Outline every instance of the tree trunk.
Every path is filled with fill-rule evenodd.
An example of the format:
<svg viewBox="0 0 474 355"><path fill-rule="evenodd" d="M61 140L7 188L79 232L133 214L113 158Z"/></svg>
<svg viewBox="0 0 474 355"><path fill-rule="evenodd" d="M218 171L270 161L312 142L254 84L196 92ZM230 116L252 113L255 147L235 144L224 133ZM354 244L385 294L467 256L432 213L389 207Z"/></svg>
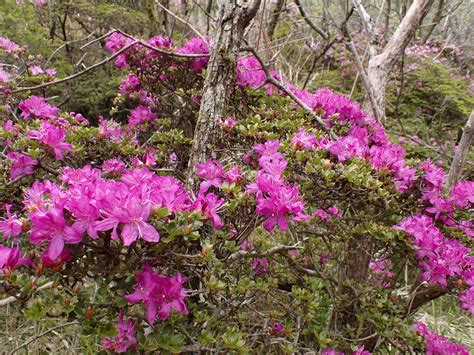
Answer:
<svg viewBox="0 0 474 355"><path fill-rule="evenodd" d="M467 157L472 139L474 134L474 110L473 110L463 130L463 133L456 152L448 174L446 181L446 190L450 191L453 186L457 183L461 174L463 166Z"/></svg>
<svg viewBox="0 0 474 355"><path fill-rule="evenodd" d="M370 331L370 325L363 324L361 328L358 324L357 316L359 305L357 290L359 284L363 284L368 281L369 267L373 246L373 242L370 235L353 235L346 244L344 255L344 263L341 268L338 282L337 297L342 297L342 301L336 303L331 315L329 330L334 333L337 337L342 336L346 338L351 338L355 335L350 333L349 327L356 329L361 333L355 336L361 337L369 335ZM351 349L340 349L349 351Z"/></svg>
<svg viewBox="0 0 474 355"><path fill-rule="evenodd" d="M270 41L273 39L274 33L280 17L281 11L282 11L285 0L277 0L271 3L273 3L273 4L267 31L268 40Z"/></svg>
<svg viewBox="0 0 474 355"><path fill-rule="evenodd" d="M207 70L207 75L204 85L202 97L189 160L186 180L188 188L195 188L194 172L196 164L210 158L220 138L220 130L216 122L217 117L225 115L230 91L234 84L235 80L236 63L244 34L246 28L257 13L261 0L255 0L251 3L243 1L230 2L223 0L218 2L217 16L218 20L215 34L213 38L213 46ZM211 158L216 158L214 154Z"/></svg>
<svg viewBox="0 0 474 355"><path fill-rule="evenodd" d="M434 0L414 0L400 24L380 54L372 57L369 61L367 77L370 85L374 94L375 103L383 115L379 118L383 125L385 121L385 90L388 77L395 64L418 29L429 10ZM363 108L370 108L369 104L365 103Z"/></svg>

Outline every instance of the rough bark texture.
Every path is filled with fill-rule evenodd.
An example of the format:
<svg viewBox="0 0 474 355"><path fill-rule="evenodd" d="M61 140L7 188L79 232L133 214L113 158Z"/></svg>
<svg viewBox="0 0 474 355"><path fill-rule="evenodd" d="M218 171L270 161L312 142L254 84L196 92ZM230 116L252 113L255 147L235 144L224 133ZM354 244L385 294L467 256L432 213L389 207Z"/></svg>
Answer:
<svg viewBox="0 0 474 355"><path fill-rule="evenodd" d="M267 31L268 40L270 41L273 39L274 33L280 17L280 15L282 11L285 0L276 0L276 2L273 2L271 13L268 26Z"/></svg>
<svg viewBox="0 0 474 355"><path fill-rule="evenodd" d="M371 258L373 244L370 236L364 236L358 235L352 237L347 243L344 257L345 262L340 271L338 283L337 296L343 298L342 302L334 307L330 321L330 331L337 336L341 336L348 338L354 336L348 331L348 327L358 328L357 320L357 316L359 304L357 290L357 285L366 282L368 278L369 265ZM370 331L370 325L364 325L363 327L359 327L361 334L357 334L361 337L367 336Z"/></svg>
<svg viewBox="0 0 474 355"><path fill-rule="evenodd" d="M220 130L216 122L217 117L225 115L229 96L229 91L233 86L235 78L236 63L246 28L254 17L260 5L261 0L247 1L230 1L221 0L218 4L217 18L219 19L213 39L213 46L207 70L207 76L205 81L201 103L193 140L191 152L188 164L187 183L188 188L194 188L195 182L193 177L196 163L203 162L210 157L219 140Z"/></svg>
<svg viewBox="0 0 474 355"><path fill-rule="evenodd" d="M458 149L455 155L448 174L446 181L446 190L450 190L456 184L460 177L462 170L464 164L466 160L474 134L474 110L473 110L463 130L462 136L458 146Z"/></svg>
<svg viewBox="0 0 474 355"><path fill-rule="evenodd" d="M419 27L434 1L435 0L414 0L397 29L383 49L381 53L370 58L368 68L367 76L373 92L375 103L379 108L382 113L380 120L382 124L385 122L385 90L388 76L397 61L404 51L406 47ZM371 105L366 104L364 108Z"/></svg>

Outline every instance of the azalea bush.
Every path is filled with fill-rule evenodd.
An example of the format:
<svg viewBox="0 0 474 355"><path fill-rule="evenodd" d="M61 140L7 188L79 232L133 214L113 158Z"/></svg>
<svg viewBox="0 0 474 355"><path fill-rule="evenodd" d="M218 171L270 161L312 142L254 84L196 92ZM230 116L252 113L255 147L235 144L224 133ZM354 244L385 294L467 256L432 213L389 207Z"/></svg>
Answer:
<svg viewBox="0 0 474 355"><path fill-rule="evenodd" d="M474 181L460 181L449 191L444 190L445 171L430 160L407 159L403 147L390 141L383 127L348 98L325 88L312 92L298 88L275 73L270 74L313 111L302 110L286 93L266 83L267 75L256 58L241 53L226 115L215 118L222 137L213 149L213 157L194 166L197 186L184 181L195 128L212 41L208 38L192 38L180 44L159 35L135 44L137 39L115 30L108 37L104 48L114 56L114 65L124 73L108 117L85 117L80 113L62 111L47 94L56 85L28 88L34 65L42 82L50 82L55 75L39 61L30 63L26 47L0 37L0 48L15 66L1 71L1 126L2 162L0 169L1 222L0 280L4 295L17 300L10 306L35 321L55 316L80 322L82 334L94 336L94 348L110 351L190 351L287 352L318 351L325 354L401 351L468 354L468 349L432 332L422 323L415 324L413 314L424 304L443 295L455 296L465 313L474 313L474 258L472 254ZM325 123L323 128L313 114Z"/></svg>

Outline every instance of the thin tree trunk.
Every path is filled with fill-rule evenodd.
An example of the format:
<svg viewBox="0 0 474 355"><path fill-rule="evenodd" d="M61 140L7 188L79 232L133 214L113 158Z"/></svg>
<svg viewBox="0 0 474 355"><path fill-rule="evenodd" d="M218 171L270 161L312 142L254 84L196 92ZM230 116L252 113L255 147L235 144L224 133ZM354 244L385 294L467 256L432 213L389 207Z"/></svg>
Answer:
<svg viewBox="0 0 474 355"><path fill-rule="evenodd" d="M280 17L281 11L282 11L285 0L275 0L277 1L273 3L273 8L271 12L270 19L268 26L267 31L268 40L270 41L273 39L274 33Z"/></svg>
<svg viewBox="0 0 474 355"><path fill-rule="evenodd" d="M433 18L432 24L425 35L422 40L422 43L425 44L428 40L435 28L441 21L443 17L443 14L444 0L439 0L438 5L438 7L435 14Z"/></svg>
<svg viewBox="0 0 474 355"><path fill-rule="evenodd" d="M448 174L446 181L446 190L450 191L453 186L457 183L460 177L464 163L465 163L470 147L471 142L473 138L474 132L474 110L473 110L463 130L463 133L456 152Z"/></svg>
<svg viewBox="0 0 474 355"><path fill-rule="evenodd" d="M434 0L414 0L407 12L401 23L380 54L372 57L369 61L367 77L370 85L374 94L375 103L383 115L379 118L383 125L385 121L385 92L387 80L390 73L394 66L419 27L430 8ZM367 103L363 106L367 108L371 106Z"/></svg>
<svg viewBox="0 0 474 355"><path fill-rule="evenodd" d="M230 2L223 0L218 2L218 10L217 14L218 22L213 40L213 46L207 70L207 74L202 95L199 113L193 139L191 152L188 164L187 181L188 188L195 188L194 174L196 164L210 158L220 138L220 130L216 122L216 118L225 115L230 91L235 81L236 63L246 28L257 13L261 0L255 0L251 3L242 1Z"/></svg>

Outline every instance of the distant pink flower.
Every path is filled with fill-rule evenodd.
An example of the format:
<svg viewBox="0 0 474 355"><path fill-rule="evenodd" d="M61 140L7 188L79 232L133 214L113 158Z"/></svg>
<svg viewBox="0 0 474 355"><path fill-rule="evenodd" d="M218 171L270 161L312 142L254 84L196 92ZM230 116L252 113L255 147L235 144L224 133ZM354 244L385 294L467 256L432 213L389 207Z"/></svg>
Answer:
<svg viewBox="0 0 474 355"><path fill-rule="evenodd" d="M25 119L29 118L32 116L36 118L51 119L55 119L59 113L59 109L47 103L44 97L36 96L31 96L31 97L21 102L18 107L22 110L21 117Z"/></svg>
<svg viewBox="0 0 474 355"><path fill-rule="evenodd" d="M10 75L1 68L0 69L0 82L6 83L11 81Z"/></svg>
<svg viewBox="0 0 474 355"><path fill-rule="evenodd" d="M142 272L137 274L136 279L135 292L124 297L127 302L134 304L143 301L146 308L146 316L149 324L153 324L156 319L166 320L170 316L172 308L173 309L185 315L189 313L188 312L185 302L187 295L185 290L182 286L186 279L179 273L173 277L167 277L154 273L151 266L147 265Z"/></svg>
<svg viewBox="0 0 474 355"><path fill-rule="evenodd" d="M462 308L468 310L473 316L474 314L474 286L472 286L463 293L461 295L459 298L460 299Z"/></svg>
<svg viewBox="0 0 474 355"><path fill-rule="evenodd" d="M34 65L30 67L30 71L32 76L38 76L36 75L44 74L44 70L39 66L38 65Z"/></svg>
<svg viewBox="0 0 474 355"><path fill-rule="evenodd" d="M103 162L102 169L104 172L111 173L123 174L127 172L125 165L121 160L117 159L110 159Z"/></svg>
<svg viewBox="0 0 474 355"><path fill-rule="evenodd" d="M315 217L320 219L325 222L329 221L329 216L324 210L320 209L318 209L314 214Z"/></svg>
<svg viewBox="0 0 474 355"><path fill-rule="evenodd" d="M270 334L274 336L283 336L285 331L285 328L283 324L281 323L274 323L271 329L270 330Z"/></svg>
<svg viewBox="0 0 474 355"><path fill-rule="evenodd" d="M113 352L117 353L121 353L126 352L128 349L133 350L137 349L138 342L135 336L136 330L135 325L133 321L129 319L124 322L124 315L122 310L120 310L119 320L117 326L118 331L118 335L113 338L107 337L102 340L102 346L106 349Z"/></svg>
<svg viewBox="0 0 474 355"><path fill-rule="evenodd" d="M243 175L241 171L239 166L234 166L226 172L225 173L225 181L229 183L234 183L239 181L243 179Z"/></svg>
<svg viewBox="0 0 474 355"><path fill-rule="evenodd" d="M50 69L46 69L45 72L48 76L56 76L57 72L58 71L54 68L48 68Z"/></svg>
<svg viewBox="0 0 474 355"><path fill-rule="evenodd" d="M9 39L8 38L0 37L0 49L2 49L8 54L13 54L20 51L21 49L21 47L17 44Z"/></svg>
<svg viewBox="0 0 474 355"><path fill-rule="evenodd" d="M34 168L38 163L38 161L25 154L13 152L9 152L7 155L8 159L11 161L10 178L13 179L23 175L30 175L34 173Z"/></svg>
<svg viewBox="0 0 474 355"><path fill-rule="evenodd" d="M72 150L72 145L64 141L66 137L66 132L63 128L53 125L46 121L41 121L41 129L38 131L34 130L30 130L28 133L29 138L34 140L38 140L49 147L53 149L55 156L56 160L62 160L63 156L63 152L67 152Z"/></svg>
<svg viewBox="0 0 474 355"><path fill-rule="evenodd" d="M230 117L227 117L224 121L221 117L217 117L216 120L216 122L221 128L226 129L230 129L234 127L237 123L237 122L234 118Z"/></svg>
<svg viewBox="0 0 474 355"><path fill-rule="evenodd" d="M258 275L263 275L267 273L268 273L269 269L268 263L266 259L264 258L256 258L258 259L254 259L252 263L252 268L255 274Z"/></svg>
<svg viewBox="0 0 474 355"><path fill-rule="evenodd" d="M149 107L141 106L131 110L130 113L129 125L132 126L138 125L142 123L148 122L152 122L158 118L157 114L152 112Z"/></svg>
<svg viewBox="0 0 474 355"><path fill-rule="evenodd" d="M342 212L336 207L329 207L327 210L329 213L337 217L341 217L342 216Z"/></svg>
<svg viewBox="0 0 474 355"><path fill-rule="evenodd" d="M11 214L11 209L12 205L8 204L5 205L7 216L7 218L3 220L0 220L0 231L3 235L4 239L7 239L12 237L15 238L21 233L22 229L22 223L15 214Z"/></svg>

